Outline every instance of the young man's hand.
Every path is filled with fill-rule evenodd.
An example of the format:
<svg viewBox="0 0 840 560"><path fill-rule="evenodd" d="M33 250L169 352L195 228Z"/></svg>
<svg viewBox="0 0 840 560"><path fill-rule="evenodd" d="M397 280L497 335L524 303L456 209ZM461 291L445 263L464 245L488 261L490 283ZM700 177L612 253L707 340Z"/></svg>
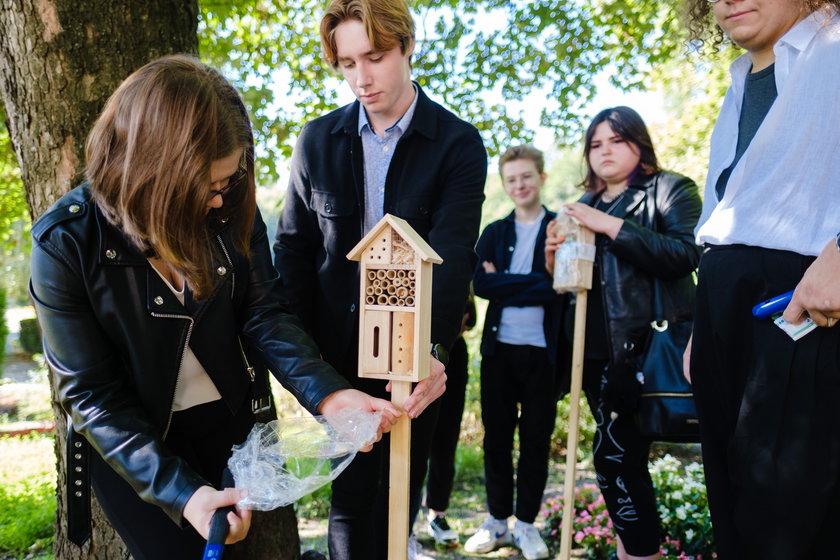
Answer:
<svg viewBox="0 0 840 560"><path fill-rule="evenodd" d="M428 377L417 383L408 399L406 399L403 405L403 409L410 418L415 418L421 414L427 407L445 392L447 377L445 371L445 366L438 360L432 356L430 359L430 373ZM391 384L390 380L385 390L391 391Z"/></svg>

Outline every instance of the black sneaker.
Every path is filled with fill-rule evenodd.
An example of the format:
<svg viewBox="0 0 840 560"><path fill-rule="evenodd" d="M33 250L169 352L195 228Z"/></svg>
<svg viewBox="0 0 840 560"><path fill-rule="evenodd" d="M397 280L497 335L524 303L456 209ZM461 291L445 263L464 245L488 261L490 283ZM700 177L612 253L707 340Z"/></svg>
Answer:
<svg viewBox="0 0 840 560"><path fill-rule="evenodd" d="M456 547L459 543L459 537L457 532L450 527L444 515L439 514L437 515L430 515L428 525L428 534L434 539L437 544L449 547Z"/></svg>

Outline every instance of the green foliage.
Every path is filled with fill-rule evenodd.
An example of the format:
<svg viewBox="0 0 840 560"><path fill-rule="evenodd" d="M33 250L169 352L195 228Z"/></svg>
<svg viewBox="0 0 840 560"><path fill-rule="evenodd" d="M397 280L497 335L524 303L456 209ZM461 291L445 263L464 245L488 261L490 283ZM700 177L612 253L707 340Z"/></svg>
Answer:
<svg viewBox="0 0 840 560"><path fill-rule="evenodd" d="M22 350L30 355L41 353L43 351L41 334L37 318L28 318L20 320L19 342Z"/></svg>
<svg viewBox="0 0 840 560"><path fill-rule="evenodd" d="M28 257L31 246L29 231L30 221L23 183L17 158L12 148L8 132L3 121L4 115L0 108L0 268L9 299L17 303L22 303L26 298L26 285L28 278Z"/></svg>
<svg viewBox="0 0 840 560"><path fill-rule="evenodd" d="M657 504L665 537L660 551L662 560L697 560L713 558L714 546L702 465L693 462L685 466L672 456L667 455L652 462L650 469L657 498ZM607 560L615 551L615 533L601 493L595 484L585 484L576 491L573 527L573 546L581 548L589 560ZM552 496L546 500L542 512L545 519L544 537L551 550L558 551L563 517L563 496Z"/></svg>
<svg viewBox="0 0 840 560"><path fill-rule="evenodd" d="M52 437L38 434L17 438L5 438L0 441L0 456L13 459L15 469L5 468L0 471L0 556L5 558L9 555L32 558L48 553L51 547L56 510L54 458L52 452L54 442ZM11 460L4 463L11 466Z"/></svg>
<svg viewBox="0 0 840 560"><path fill-rule="evenodd" d="M294 504L296 515L301 518L306 519L322 519L327 517L330 509L331 493L331 484L326 484L313 492L303 497Z"/></svg>
<svg viewBox="0 0 840 560"><path fill-rule="evenodd" d="M534 132L524 127L521 104L528 95L538 93L545 100L540 123L557 131L558 138L576 140L580 135L584 108L596 93L594 77L607 69L611 84L624 89L647 88L647 75L659 64L684 55L684 34L676 0L581 0L577 2L485 0L417 0L411 3L417 26L417 46L412 60L415 79L433 95L479 128L492 155L514 142L531 141ZM206 0L200 3L199 39L202 58L223 70L243 90L256 124L259 145L267 151L258 161L265 176L277 179L276 155L289 156L295 138L304 122L336 106L341 81L322 59L317 28L326 3L319 0L272 2L265 0Z"/></svg>
<svg viewBox="0 0 840 560"><path fill-rule="evenodd" d="M7 338L9 333L7 323L5 318L5 314L7 307L7 303L6 290L0 286L0 371L2 371L3 363L5 359L5 351Z"/></svg>

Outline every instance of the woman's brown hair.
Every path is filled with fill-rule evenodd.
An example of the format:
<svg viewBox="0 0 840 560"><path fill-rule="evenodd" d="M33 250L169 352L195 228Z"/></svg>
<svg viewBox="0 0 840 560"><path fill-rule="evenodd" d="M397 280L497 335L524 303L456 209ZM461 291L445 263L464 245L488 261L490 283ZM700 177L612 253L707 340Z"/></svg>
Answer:
<svg viewBox="0 0 840 560"><path fill-rule="evenodd" d="M321 20L320 31L322 49L326 60L334 69L339 65L334 35L337 26L347 20L354 19L362 22L365 27L368 39L373 49L378 52L385 52L399 46L403 54L413 46L415 38L414 22L407 5L404 0L332 0Z"/></svg>
<svg viewBox="0 0 840 560"><path fill-rule="evenodd" d="M212 225L224 222L232 229L236 249L248 256L251 231L256 208L253 157L253 140L246 109L238 93L219 72L188 56L173 55L150 62L130 75L111 96L87 139L86 150L86 175L96 202L109 222L121 230L144 255L158 257L182 273L196 298L203 299L210 295L217 280L212 268L220 249L210 234ZM225 195L223 206L207 214L211 183L210 164L233 153L243 148L248 178Z"/></svg>
<svg viewBox="0 0 840 560"><path fill-rule="evenodd" d="M716 50L725 42L726 38L721 28L717 25L713 14L712 3L707 0L685 0L685 15L686 23L689 33L689 41L701 51L706 44ZM830 5L835 11L840 10L840 0L788 0L800 2L803 14L809 14Z"/></svg>
<svg viewBox="0 0 840 560"><path fill-rule="evenodd" d="M584 163L586 167L586 175L580 186L589 191L598 191L604 188L604 181L597 176L590 165L589 158L592 139L599 124L606 122L615 134L624 140L636 146L639 151L640 161L633 175L641 172L648 175L661 171L648 130L641 116L634 109L624 106L618 106L602 110L594 117L585 134L584 149Z"/></svg>

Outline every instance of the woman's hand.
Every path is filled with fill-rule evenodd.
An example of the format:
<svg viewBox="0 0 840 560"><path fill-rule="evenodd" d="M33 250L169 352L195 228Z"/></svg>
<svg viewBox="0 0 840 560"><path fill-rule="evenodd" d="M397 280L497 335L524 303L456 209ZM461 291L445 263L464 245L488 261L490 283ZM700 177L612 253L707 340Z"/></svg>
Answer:
<svg viewBox="0 0 840 560"><path fill-rule="evenodd" d="M183 513L184 517L204 539L208 538L212 518L217 509L226 506L234 505L236 511L227 513L227 520L230 527L225 544L231 544L241 541L246 537L250 527L252 511L245 509L240 509L236 504L247 495L247 491L230 488L220 491L208 486L202 486L191 496L186 505Z"/></svg>
<svg viewBox="0 0 840 560"><path fill-rule="evenodd" d="M418 416L433 402L445 392L447 376L445 372L445 366L432 355L429 360L430 368L430 372L429 376L416 384L411 394L403 404L403 408L410 418L414 419ZM386 391L391 391L391 382L389 381Z"/></svg>
<svg viewBox="0 0 840 560"><path fill-rule="evenodd" d="M600 233L609 236L611 240L616 238L625 220L610 215L580 202L576 202L564 205L564 212L595 233Z"/></svg>
<svg viewBox="0 0 840 560"><path fill-rule="evenodd" d="M565 242L565 238L555 234L556 219L549 222L546 231L546 239L544 248L546 272L552 277L554 273L555 263L555 254L561 243Z"/></svg>
<svg viewBox="0 0 840 560"><path fill-rule="evenodd" d="M792 298L783 315L784 320L790 323L799 324L808 316L820 327L833 327L840 316L840 284L837 280L840 275L840 253L833 238L823 249L818 257L809 267L796 287Z"/></svg>
<svg viewBox="0 0 840 560"><path fill-rule="evenodd" d="M343 389L330 394L322 400L318 408L318 413L327 416L333 415L343 408L348 408L372 412L382 411L380 424L377 433L376 441L380 440L383 433L389 432L402 413L389 401L371 396L361 391L354 389ZM372 448L372 444L360 450L368 451Z"/></svg>

